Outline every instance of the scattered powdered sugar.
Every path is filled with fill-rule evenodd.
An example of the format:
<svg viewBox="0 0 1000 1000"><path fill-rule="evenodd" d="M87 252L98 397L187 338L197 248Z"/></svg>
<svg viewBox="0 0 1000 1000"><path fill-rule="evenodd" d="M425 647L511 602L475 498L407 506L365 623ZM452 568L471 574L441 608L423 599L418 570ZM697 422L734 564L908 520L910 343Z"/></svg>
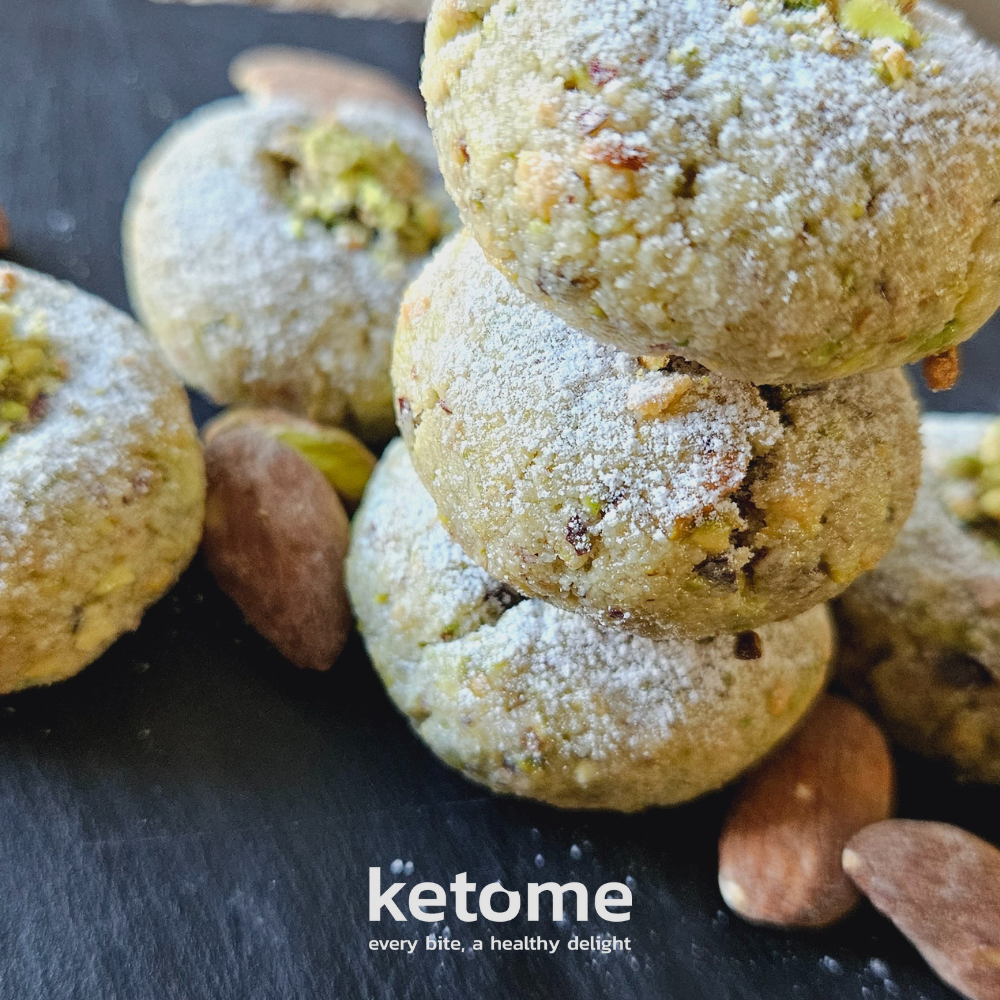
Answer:
<svg viewBox="0 0 1000 1000"><path fill-rule="evenodd" d="M0 269L14 273L17 283L9 302L28 316L40 314L56 355L67 365L68 375L48 401L44 415L36 425L15 434L0 446L0 594L9 586L8 570L25 559L40 572L53 569L45 560L58 561L69 550L56 539L42 538L35 535L39 524L66 516L66 532L71 532L73 508L105 504L110 479L143 473L121 468L124 455L141 452L143 442L189 425L186 402L170 408L163 405L166 393L181 393L175 379L149 340L131 319L100 300L69 285L5 262Z"/></svg>
<svg viewBox="0 0 1000 1000"><path fill-rule="evenodd" d="M990 165L1000 152L1000 57L953 14L926 0L908 14L924 40L905 55L913 74L890 85L879 72L878 43L842 31L827 7L758 0L752 25L727 0L526 0L516 3L481 4L482 25L457 32L429 33L424 88L446 178L478 240L528 295L594 335L638 354L662 344L735 378L806 384L864 369L902 363L964 333L965 304L988 297L989 280L972 289L965 279L970 266L995 269L982 236L996 228L997 179ZM452 7L441 3L432 14L432 25L447 22Z"/></svg>
<svg viewBox="0 0 1000 1000"><path fill-rule="evenodd" d="M357 395L360 406L389 395L386 377L396 313L405 286L419 270L421 261L383 263L371 252L346 249L320 221L306 220L300 236L293 233L292 212L281 199L279 169L266 153L278 147L290 128L313 125L316 117L291 101L258 102L237 96L208 104L170 130L140 166L125 214L124 239L130 291L147 324L189 380L222 401L244 400L249 388L283 384L302 410L324 395ZM441 184L427 124L411 110L383 104L344 102L337 107L338 122L379 142L393 140L426 171L429 184ZM344 414L316 412L332 421Z"/></svg>
<svg viewBox="0 0 1000 1000"><path fill-rule="evenodd" d="M506 608L483 610L497 584L482 573L439 524L432 501L416 477L403 442L391 443L372 479L356 519L346 579L369 650L395 698L406 710L423 717L434 705L445 715L479 719L507 746L524 748L525 730L558 719L559 743L572 757L598 762L622 755L639 761L688 722L692 709L719 717L719 731L706 730L698 739L724 743L731 738L732 713L742 713L749 701L777 682L797 685L796 672L808 667L821 672L829 641L824 608L818 607L800 617L758 629L764 653L750 672L736 656L732 636L703 641L654 640L600 628L582 617L537 600L521 600ZM433 633L446 618L467 624L459 633ZM454 687L449 679L460 663L465 677Z"/></svg>
<svg viewBox="0 0 1000 1000"><path fill-rule="evenodd" d="M597 508L603 515L589 530L596 535L608 529L656 535L669 531L679 519L700 519L740 486L755 455L768 451L783 435L780 421L753 385L726 380L689 365L694 374L674 375L691 383L669 413L645 420L628 402L646 382L656 394L667 375L645 369L639 360L591 339L530 302L486 261L476 242L463 234L437 256L415 287L433 292L445 313L433 316L434 330L421 331L409 348L421 382L446 388L441 404L462 415L462 443L489 460L476 470L483 478L481 496L509 500L511 518L538 518L539 508L555 508L563 518L582 508L589 524ZM442 289L442 273L455 267L462 276L452 293Z"/></svg>
<svg viewBox="0 0 1000 1000"><path fill-rule="evenodd" d="M996 109L983 87L983 81L1000 82L1000 62L995 49L962 27L959 16L927 0L921 0L908 15L924 38L911 54L917 66L913 80L892 88L874 72L870 42L843 34L825 9L788 9L760 0L761 15L753 25L744 24L735 8L724 0L567 0L559 16L573 26L565 58L640 83L651 103L652 131L668 134L667 122L675 122L685 140L700 152L713 152L707 163L733 163L753 174L780 178L790 203L803 198L820 209L829 196L842 194L842 181L856 169L858 149L870 149L877 160L904 159L908 147L954 143L975 134L996 134ZM834 55L824 49L824 32L829 28L842 39ZM740 101L728 110L725 96L737 92ZM641 144L642 130L631 138Z"/></svg>

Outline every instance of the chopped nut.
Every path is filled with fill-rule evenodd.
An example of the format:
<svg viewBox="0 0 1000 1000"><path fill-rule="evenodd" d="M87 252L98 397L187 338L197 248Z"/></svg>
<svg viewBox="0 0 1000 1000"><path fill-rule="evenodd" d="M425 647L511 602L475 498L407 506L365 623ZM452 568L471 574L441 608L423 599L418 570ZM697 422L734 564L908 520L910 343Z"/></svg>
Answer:
<svg viewBox="0 0 1000 1000"><path fill-rule="evenodd" d="M595 59L590 62L587 69L588 75L591 82L597 86L603 86L610 82L618 76L618 70L613 67L607 67Z"/></svg>
<svg viewBox="0 0 1000 1000"><path fill-rule="evenodd" d="M650 371L655 371L666 368L671 359L671 355L665 354L656 354L652 355L644 355L639 358L640 365Z"/></svg>
<svg viewBox="0 0 1000 1000"><path fill-rule="evenodd" d="M641 170L649 160L649 150L632 142L619 134L605 131L583 143L582 153L585 158L594 162L633 171Z"/></svg>
<svg viewBox="0 0 1000 1000"><path fill-rule="evenodd" d="M919 33L894 0L847 0L838 9L838 20L843 28L867 40L889 39L913 49L922 42Z"/></svg>
<svg viewBox="0 0 1000 1000"><path fill-rule="evenodd" d="M957 347L952 347L941 354L927 358L923 361L922 372L925 384L930 391L937 392L951 389L955 384L960 374L960 365Z"/></svg>
<svg viewBox="0 0 1000 1000"><path fill-rule="evenodd" d="M584 556L592 550L592 544L588 526L579 515L574 514L567 523L566 534L567 540L577 555Z"/></svg>
<svg viewBox="0 0 1000 1000"><path fill-rule="evenodd" d="M561 198L563 191L563 170L559 159L548 153L537 151L524 151L518 155L515 178L518 200L531 211L534 216L546 222L550 220L551 209Z"/></svg>
<svg viewBox="0 0 1000 1000"><path fill-rule="evenodd" d="M558 102L551 98L547 97L540 101L536 110L536 119L540 125L548 127L554 127L558 124L560 107Z"/></svg>
<svg viewBox="0 0 1000 1000"><path fill-rule="evenodd" d="M752 26L758 23L759 19L759 10L753 0L748 0L741 6L739 14L741 22L747 26Z"/></svg>
<svg viewBox="0 0 1000 1000"><path fill-rule="evenodd" d="M644 377L628 390L626 407L643 419L652 419L669 413L683 396L693 387L694 381L690 375L655 372Z"/></svg>
<svg viewBox="0 0 1000 1000"><path fill-rule="evenodd" d="M583 111L578 117L579 128L582 134L587 135L591 135L597 132L607 122L609 115L607 110L600 108L591 108Z"/></svg>
<svg viewBox="0 0 1000 1000"><path fill-rule="evenodd" d="M763 643L758 633L751 631L745 631L737 635L735 639L734 652L737 659L747 661L760 659L763 654Z"/></svg>
<svg viewBox="0 0 1000 1000"><path fill-rule="evenodd" d="M901 45L887 38L875 40L871 47L871 54L880 74L887 83L894 84L898 83L902 80L912 77L914 70L914 63Z"/></svg>

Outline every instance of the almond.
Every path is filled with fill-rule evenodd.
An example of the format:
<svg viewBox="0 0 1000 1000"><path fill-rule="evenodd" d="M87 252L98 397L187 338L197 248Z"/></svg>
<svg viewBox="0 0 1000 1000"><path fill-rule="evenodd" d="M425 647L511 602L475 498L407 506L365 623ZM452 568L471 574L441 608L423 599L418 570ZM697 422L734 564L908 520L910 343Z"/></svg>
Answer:
<svg viewBox="0 0 1000 1000"><path fill-rule="evenodd" d="M316 112L328 111L343 99L384 102L408 107L422 116L426 113L420 97L389 75L373 68L336 56L303 48L280 46L263 46L247 50L236 56L229 66L229 79L236 89L253 97L268 99L284 97L293 98Z"/></svg>
<svg viewBox="0 0 1000 1000"><path fill-rule="evenodd" d="M9 248L11 238L9 220L2 206L0 206L0 252Z"/></svg>
<svg viewBox="0 0 1000 1000"><path fill-rule="evenodd" d="M343 580L343 564L349 539L349 522L336 493L321 472L295 450L251 426L236 427L211 439L205 450L208 484L204 546L206 561L222 590L233 599L251 624L297 667L328 670L345 645L353 624Z"/></svg>
<svg viewBox="0 0 1000 1000"><path fill-rule="evenodd" d="M891 820L868 826L851 839L843 853L843 868L878 910L891 919L944 982L972 1000L1000 1000L1000 850L968 832L944 823L909 820Z"/></svg>
<svg viewBox="0 0 1000 1000"><path fill-rule="evenodd" d="M826 695L814 708L795 735L749 776L726 818L719 845L719 886L726 903L738 914L751 922L789 927L823 927L843 917L860 897L840 866L844 845L858 830L891 814L894 795L894 767L882 732L861 709L843 699Z"/></svg>
<svg viewBox="0 0 1000 1000"><path fill-rule="evenodd" d="M426 19L430 8L430 0L179 0L192 5L202 5L212 3L239 3L249 6L281 12L309 12L324 13L344 17L383 19L401 21L422 21ZM178 2L178 0L155 0L155 2Z"/></svg>
<svg viewBox="0 0 1000 1000"><path fill-rule="evenodd" d="M208 444L219 435L239 426L251 426L297 451L321 472L335 490L349 513L355 510L377 461L374 455L355 437L343 429L323 426L308 419L273 408L238 407L226 411L206 424L202 431L203 440Z"/></svg>

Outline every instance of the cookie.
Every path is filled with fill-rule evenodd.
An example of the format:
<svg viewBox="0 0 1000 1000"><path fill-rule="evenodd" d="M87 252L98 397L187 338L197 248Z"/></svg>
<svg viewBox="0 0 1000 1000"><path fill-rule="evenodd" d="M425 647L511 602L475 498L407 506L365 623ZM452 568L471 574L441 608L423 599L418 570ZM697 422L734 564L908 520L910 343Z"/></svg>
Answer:
<svg viewBox="0 0 1000 1000"><path fill-rule="evenodd" d="M832 645L827 611L819 606L799 617L740 637L724 636L700 642L672 640L659 642L599 628L585 619L537 600L526 600L483 572L448 536L436 517L435 505L413 471L405 445L397 441L390 444L367 489L355 521L346 570L347 585L369 653L394 703L408 718L416 733L443 762L494 791L530 797L563 807L630 811L682 802L725 784L760 758L800 719L824 685Z"/></svg>
<svg viewBox="0 0 1000 1000"><path fill-rule="evenodd" d="M385 439L393 429L388 370L393 326L403 290L450 225L451 208L441 185L426 124L412 109L379 102L339 103L333 117L319 116L295 104L236 98L214 102L172 128L139 167L127 204L123 228L124 259L133 308L185 380L218 403L275 406L330 424L345 422L368 440Z"/></svg>
<svg viewBox="0 0 1000 1000"><path fill-rule="evenodd" d="M150 341L131 319L74 287L14 265L0 265L0 694L68 678L94 660L121 634L137 627L144 610L166 591L189 562L202 534L205 486L204 466L184 391Z"/></svg>
<svg viewBox="0 0 1000 1000"><path fill-rule="evenodd" d="M487 256L535 300L595 337L634 354L673 352L732 378L764 383L812 383L892 367L941 352L971 336L1000 304L1000 56L951 13L927 0L898 6L891 0L842 0L839 4L770 0L586 0L436 0L429 21L422 85L446 183Z"/></svg>
<svg viewBox="0 0 1000 1000"><path fill-rule="evenodd" d="M474 240L463 233L443 248L406 294L395 343L393 373L400 425L417 469L453 538L489 573L525 595L544 599L605 625L660 639L732 633L796 615L832 597L885 554L910 511L919 478L918 417L910 389L900 371L869 374L806 389L759 387L710 374L700 366L667 356L634 357L600 344L533 304L488 264Z"/></svg>
<svg viewBox="0 0 1000 1000"><path fill-rule="evenodd" d="M927 414L923 420L924 454L923 481L912 516L891 551L878 567L855 582L840 599L838 613L844 623L838 673L851 691L878 714L891 734L911 750L949 761L961 777L1000 784L1000 520L1000 425L984 414Z"/></svg>

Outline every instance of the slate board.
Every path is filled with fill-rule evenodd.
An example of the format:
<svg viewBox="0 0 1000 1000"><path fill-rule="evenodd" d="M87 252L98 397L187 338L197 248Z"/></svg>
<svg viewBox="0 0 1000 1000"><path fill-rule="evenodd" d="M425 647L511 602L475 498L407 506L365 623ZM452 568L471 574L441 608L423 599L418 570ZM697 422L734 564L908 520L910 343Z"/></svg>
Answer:
<svg viewBox="0 0 1000 1000"><path fill-rule="evenodd" d="M61 685L0 700L0 997L96 1000L256 1000L260 998L454 998L724 1000L953 997L887 923L864 907L839 929L819 934L787 934L756 929L726 915L715 886L715 839L728 794L638 817L569 813L487 796L435 762L389 705L356 640L328 676L308 676L287 666L243 622L196 561L175 591L150 612L141 627L80 676ZM15 240L10 258L75 282L125 308L117 229L127 184L140 157L172 120L228 90L226 64L242 48L266 41L310 44L378 65L415 84L421 48L421 27L266 14L243 8L157 6L142 0L5 0L0 35L0 201L10 213ZM543 934L564 941L558 954L371 954L371 937L416 936L428 927L367 922L367 866L413 862L411 878L448 883L461 870L481 885L498 878L510 888L535 880L635 880L631 922L602 928L632 938L633 952L594 958L565 950L572 925L475 925L477 937ZM952 785L941 772L903 756L900 814L954 821L1000 843L1000 790ZM968 371L959 389L934 400L940 408L997 410L999 357L995 324L964 351ZM452 925L452 935L470 941L469 925ZM594 921L578 928L584 937L602 926Z"/></svg>

